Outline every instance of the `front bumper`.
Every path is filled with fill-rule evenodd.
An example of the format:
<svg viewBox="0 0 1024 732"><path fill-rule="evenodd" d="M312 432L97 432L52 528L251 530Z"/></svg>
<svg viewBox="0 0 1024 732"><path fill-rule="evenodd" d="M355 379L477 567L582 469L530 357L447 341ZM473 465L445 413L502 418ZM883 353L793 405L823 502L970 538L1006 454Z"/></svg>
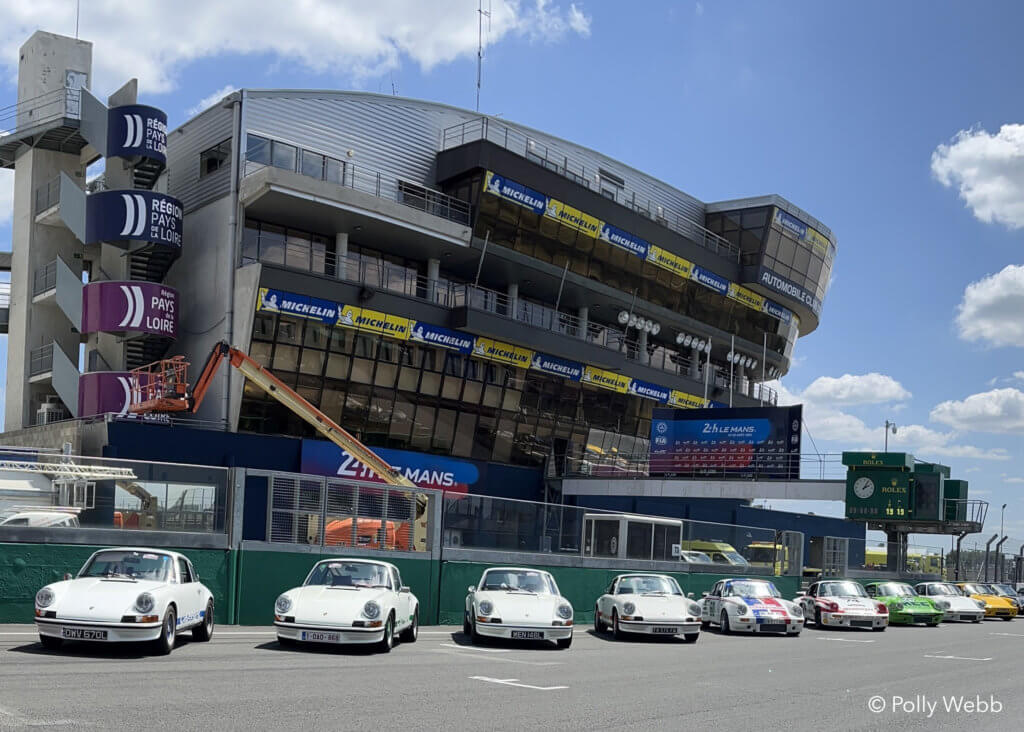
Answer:
<svg viewBox="0 0 1024 732"><path fill-rule="evenodd" d="M950 621L973 622L983 619L985 615L984 611L980 610L973 612L964 611L962 612L946 612L943 619L945 621Z"/></svg>
<svg viewBox="0 0 1024 732"><path fill-rule="evenodd" d="M943 613L927 612L911 612L890 611L890 624L904 624L908 625L919 624L936 624L941 621L943 617Z"/></svg>
<svg viewBox="0 0 1024 732"><path fill-rule="evenodd" d="M656 635L685 635L696 634L700 632L700 620L687 620L633 621L619 620L620 630L629 633ZM661 629L672 628L676 630L674 634L665 632Z"/></svg>
<svg viewBox="0 0 1024 732"><path fill-rule="evenodd" d="M986 618L996 617L997 618L1003 618L1008 617L1015 618L1018 613L1017 608L998 607L1000 608L992 607L987 607L985 613Z"/></svg>
<svg viewBox="0 0 1024 732"><path fill-rule="evenodd" d="M801 632L804 626L804 618L794 618L775 616L752 617L748 615L730 619L730 630L739 632L762 633L796 634Z"/></svg>
<svg viewBox="0 0 1024 732"><path fill-rule="evenodd" d="M312 626L297 625L293 623L274 622L278 638L300 642L330 643L337 644L369 644L381 642L384 636L384 627L367 629L347 627Z"/></svg>
<svg viewBox="0 0 1024 732"><path fill-rule="evenodd" d="M543 640L561 640L571 638L574 626L531 625L518 625L498 623L486 623L476 622L475 627L478 634L485 637L513 639L513 632L541 632Z"/></svg>
<svg viewBox="0 0 1024 732"><path fill-rule="evenodd" d="M821 612L822 625L829 627L876 628L886 627L889 623L889 615L861 615L841 613L831 613Z"/></svg>
<svg viewBox="0 0 1024 732"><path fill-rule="evenodd" d="M155 640L161 637L162 627L162 622L144 623L95 622L83 620L51 619L36 618L35 622L39 635L70 640L86 640L90 642L110 643L115 642L139 642ZM94 637L88 638L65 638L64 629L107 632L105 638Z"/></svg>

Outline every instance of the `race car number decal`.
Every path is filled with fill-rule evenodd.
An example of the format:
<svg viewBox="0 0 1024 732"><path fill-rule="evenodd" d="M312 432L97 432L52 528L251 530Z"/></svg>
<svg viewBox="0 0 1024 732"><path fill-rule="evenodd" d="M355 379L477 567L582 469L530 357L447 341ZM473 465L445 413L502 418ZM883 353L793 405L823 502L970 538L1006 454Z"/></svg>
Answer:
<svg viewBox="0 0 1024 732"><path fill-rule="evenodd" d="M176 626L185 625L198 622L204 619L205 615L205 610L201 610L201 611L180 616L177 620Z"/></svg>

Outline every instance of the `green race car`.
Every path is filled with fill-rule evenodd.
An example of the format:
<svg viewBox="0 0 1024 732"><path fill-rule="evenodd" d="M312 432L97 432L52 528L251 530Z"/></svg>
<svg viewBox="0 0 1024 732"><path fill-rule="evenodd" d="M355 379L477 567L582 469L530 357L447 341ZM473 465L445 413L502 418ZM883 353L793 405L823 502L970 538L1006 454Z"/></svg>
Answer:
<svg viewBox="0 0 1024 732"><path fill-rule="evenodd" d="M911 585L903 582L887 581L868 583L865 588L869 596L886 605L889 611L889 624L917 624L922 623L936 627L944 617L944 612L931 599L918 595Z"/></svg>

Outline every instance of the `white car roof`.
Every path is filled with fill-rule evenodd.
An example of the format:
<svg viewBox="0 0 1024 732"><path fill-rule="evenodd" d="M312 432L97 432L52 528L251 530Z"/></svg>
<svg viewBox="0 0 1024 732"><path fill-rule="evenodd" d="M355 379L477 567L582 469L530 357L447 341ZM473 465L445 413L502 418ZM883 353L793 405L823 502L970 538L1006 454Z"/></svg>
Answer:
<svg viewBox="0 0 1024 732"><path fill-rule="evenodd" d="M314 567L324 563L337 562L364 563L380 565L390 568L397 569L396 566L388 562L371 558L333 557L335 558L330 558L322 559L315 563Z"/></svg>
<svg viewBox="0 0 1024 732"><path fill-rule="evenodd" d="M169 555L175 558L181 558L188 559L185 555L168 549L158 548L134 547L106 547L96 551L93 554L109 551L126 551L135 552L156 553Z"/></svg>
<svg viewBox="0 0 1024 732"><path fill-rule="evenodd" d="M669 579L675 579L670 575L662 573L653 572L645 573L635 572L633 573L629 573L617 575L615 578L617 580L632 577L661 577Z"/></svg>
<svg viewBox="0 0 1024 732"><path fill-rule="evenodd" d="M534 572L545 574L551 574L545 570L525 567L492 567L485 570L484 573L495 571L511 571Z"/></svg>

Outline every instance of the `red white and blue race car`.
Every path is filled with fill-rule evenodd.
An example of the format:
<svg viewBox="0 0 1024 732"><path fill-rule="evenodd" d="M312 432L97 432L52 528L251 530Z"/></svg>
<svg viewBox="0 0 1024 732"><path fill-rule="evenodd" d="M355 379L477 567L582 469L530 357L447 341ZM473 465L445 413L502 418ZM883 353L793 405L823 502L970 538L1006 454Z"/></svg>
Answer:
<svg viewBox="0 0 1024 732"><path fill-rule="evenodd" d="M827 579L813 583L805 594L798 597L795 601L801 605L808 622L814 621L818 628L836 627L863 628L884 632L889 623L889 615L887 606L871 598L861 584L851 580Z"/></svg>
<svg viewBox="0 0 1024 732"><path fill-rule="evenodd" d="M777 633L791 635L798 635L803 628L804 622L803 612L798 605L784 599L773 583L764 579L737 579L724 579L716 583L710 592L704 593L700 602L702 627L706 629L716 623L722 632Z"/></svg>

